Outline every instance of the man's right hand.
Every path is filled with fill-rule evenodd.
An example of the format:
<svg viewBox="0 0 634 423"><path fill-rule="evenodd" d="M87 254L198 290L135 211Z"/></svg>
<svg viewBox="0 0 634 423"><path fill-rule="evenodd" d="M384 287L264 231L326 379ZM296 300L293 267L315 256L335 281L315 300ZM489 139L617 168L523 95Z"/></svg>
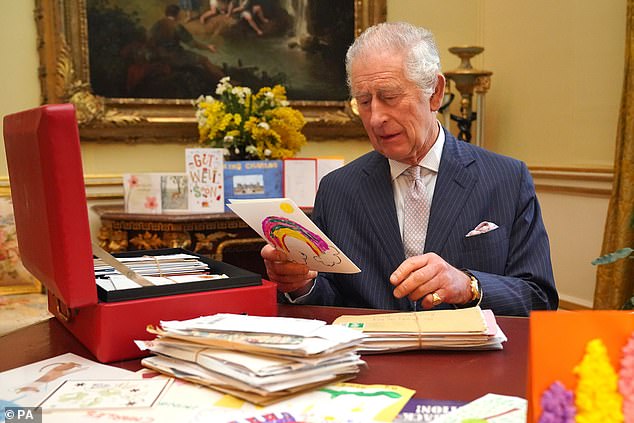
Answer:
<svg viewBox="0 0 634 423"><path fill-rule="evenodd" d="M310 291L313 279L317 277L317 272L309 270L305 264L300 264L290 261L285 253L278 250L268 244L261 249L261 255L264 260L269 279L278 284L277 289L281 292L290 294L294 297L298 297L304 295Z"/></svg>

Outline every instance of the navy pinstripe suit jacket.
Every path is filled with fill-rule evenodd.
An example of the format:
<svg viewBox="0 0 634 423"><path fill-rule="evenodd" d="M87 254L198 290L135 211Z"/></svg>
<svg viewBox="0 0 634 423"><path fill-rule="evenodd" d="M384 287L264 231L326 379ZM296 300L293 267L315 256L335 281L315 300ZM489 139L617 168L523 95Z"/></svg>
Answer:
<svg viewBox="0 0 634 423"><path fill-rule="evenodd" d="M435 252L456 268L470 270L480 280L484 294L481 307L490 308L498 315L528 315L531 309L555 309L559 302L553 278L548 238L543 223L531 176L523 162L496 154L457 139L445 130L446 138L433 197L424 252ZM321 273L317 278L314 289L301 303L309 304L389 309L412 310L412 303L407 299L395 299L389 277L405 258L396 212L388 160L374 150L326 176L321 180L313 212L313 220L342 251L363 270L353 275ZM500 228L487 233L467 238L466 234L483 221L495 222ZM438 308L450 306L443 304Z"/></svg>

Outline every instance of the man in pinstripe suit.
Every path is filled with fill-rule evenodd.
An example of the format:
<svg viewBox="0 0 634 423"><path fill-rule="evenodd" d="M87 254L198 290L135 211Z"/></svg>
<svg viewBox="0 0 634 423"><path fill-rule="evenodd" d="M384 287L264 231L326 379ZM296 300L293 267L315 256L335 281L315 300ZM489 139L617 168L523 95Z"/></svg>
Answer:
<svg viewBox="0 0 634 423"><path fill-rule="evenodd" d="M500 315L528 315L532 309L557 309L558 297L553 278L548 239L542 220L532 180L525 164L517 160L495 154L457 139L442 127L436 118L444 94L445 80L441 72L437 48L430 31L405 23L383 23L367 29L348 50L346 64L351 95L358 103L359 115L375 150L324 177L320 184L313 212L313 220L328 236L363 272L355 274L333 274L310 271L303 265L289 262L284 254L267 245L261 251L270 279L278 283L278 289L288 301L295 303L405 310L464 307L480 304ZM405 187L400 176L409 166L421 166L427 174L424 184L432 200L425 240L419 254L407 258L403 244L403 217L408 213L403 200Z"/></svg>

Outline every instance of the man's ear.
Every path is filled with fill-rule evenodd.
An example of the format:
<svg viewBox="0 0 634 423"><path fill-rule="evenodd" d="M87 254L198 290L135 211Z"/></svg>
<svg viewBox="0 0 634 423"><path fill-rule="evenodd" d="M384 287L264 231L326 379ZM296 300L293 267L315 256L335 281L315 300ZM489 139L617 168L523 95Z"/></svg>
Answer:
<svg viewBox="0 0 634 423"><path fill-rule="evenodd" d="M436 85L435 90L430 99L430 107L431 111L436 112L440 109L444 96L444 91L446 82L445 77L441 74L437 74L437 81Z"/></svg>

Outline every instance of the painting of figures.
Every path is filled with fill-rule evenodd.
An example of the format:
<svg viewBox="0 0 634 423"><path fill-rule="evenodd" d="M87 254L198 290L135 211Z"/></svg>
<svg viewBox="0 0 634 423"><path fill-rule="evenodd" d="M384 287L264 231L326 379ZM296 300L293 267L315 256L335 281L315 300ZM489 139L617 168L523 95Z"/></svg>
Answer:
<svg viewBox="0 0 634 423"><path fill-rule="evenodd" d="M86 0L90 83L94 94L108 98L173 99L193 99L204 94L213 95L218 81L228 75L233 84L247 86L255 91L262 87L278 84L285 86L289 100L322 101L342 101L348 99L344 62L346 49L354 39L354 0Z"/></svg>

